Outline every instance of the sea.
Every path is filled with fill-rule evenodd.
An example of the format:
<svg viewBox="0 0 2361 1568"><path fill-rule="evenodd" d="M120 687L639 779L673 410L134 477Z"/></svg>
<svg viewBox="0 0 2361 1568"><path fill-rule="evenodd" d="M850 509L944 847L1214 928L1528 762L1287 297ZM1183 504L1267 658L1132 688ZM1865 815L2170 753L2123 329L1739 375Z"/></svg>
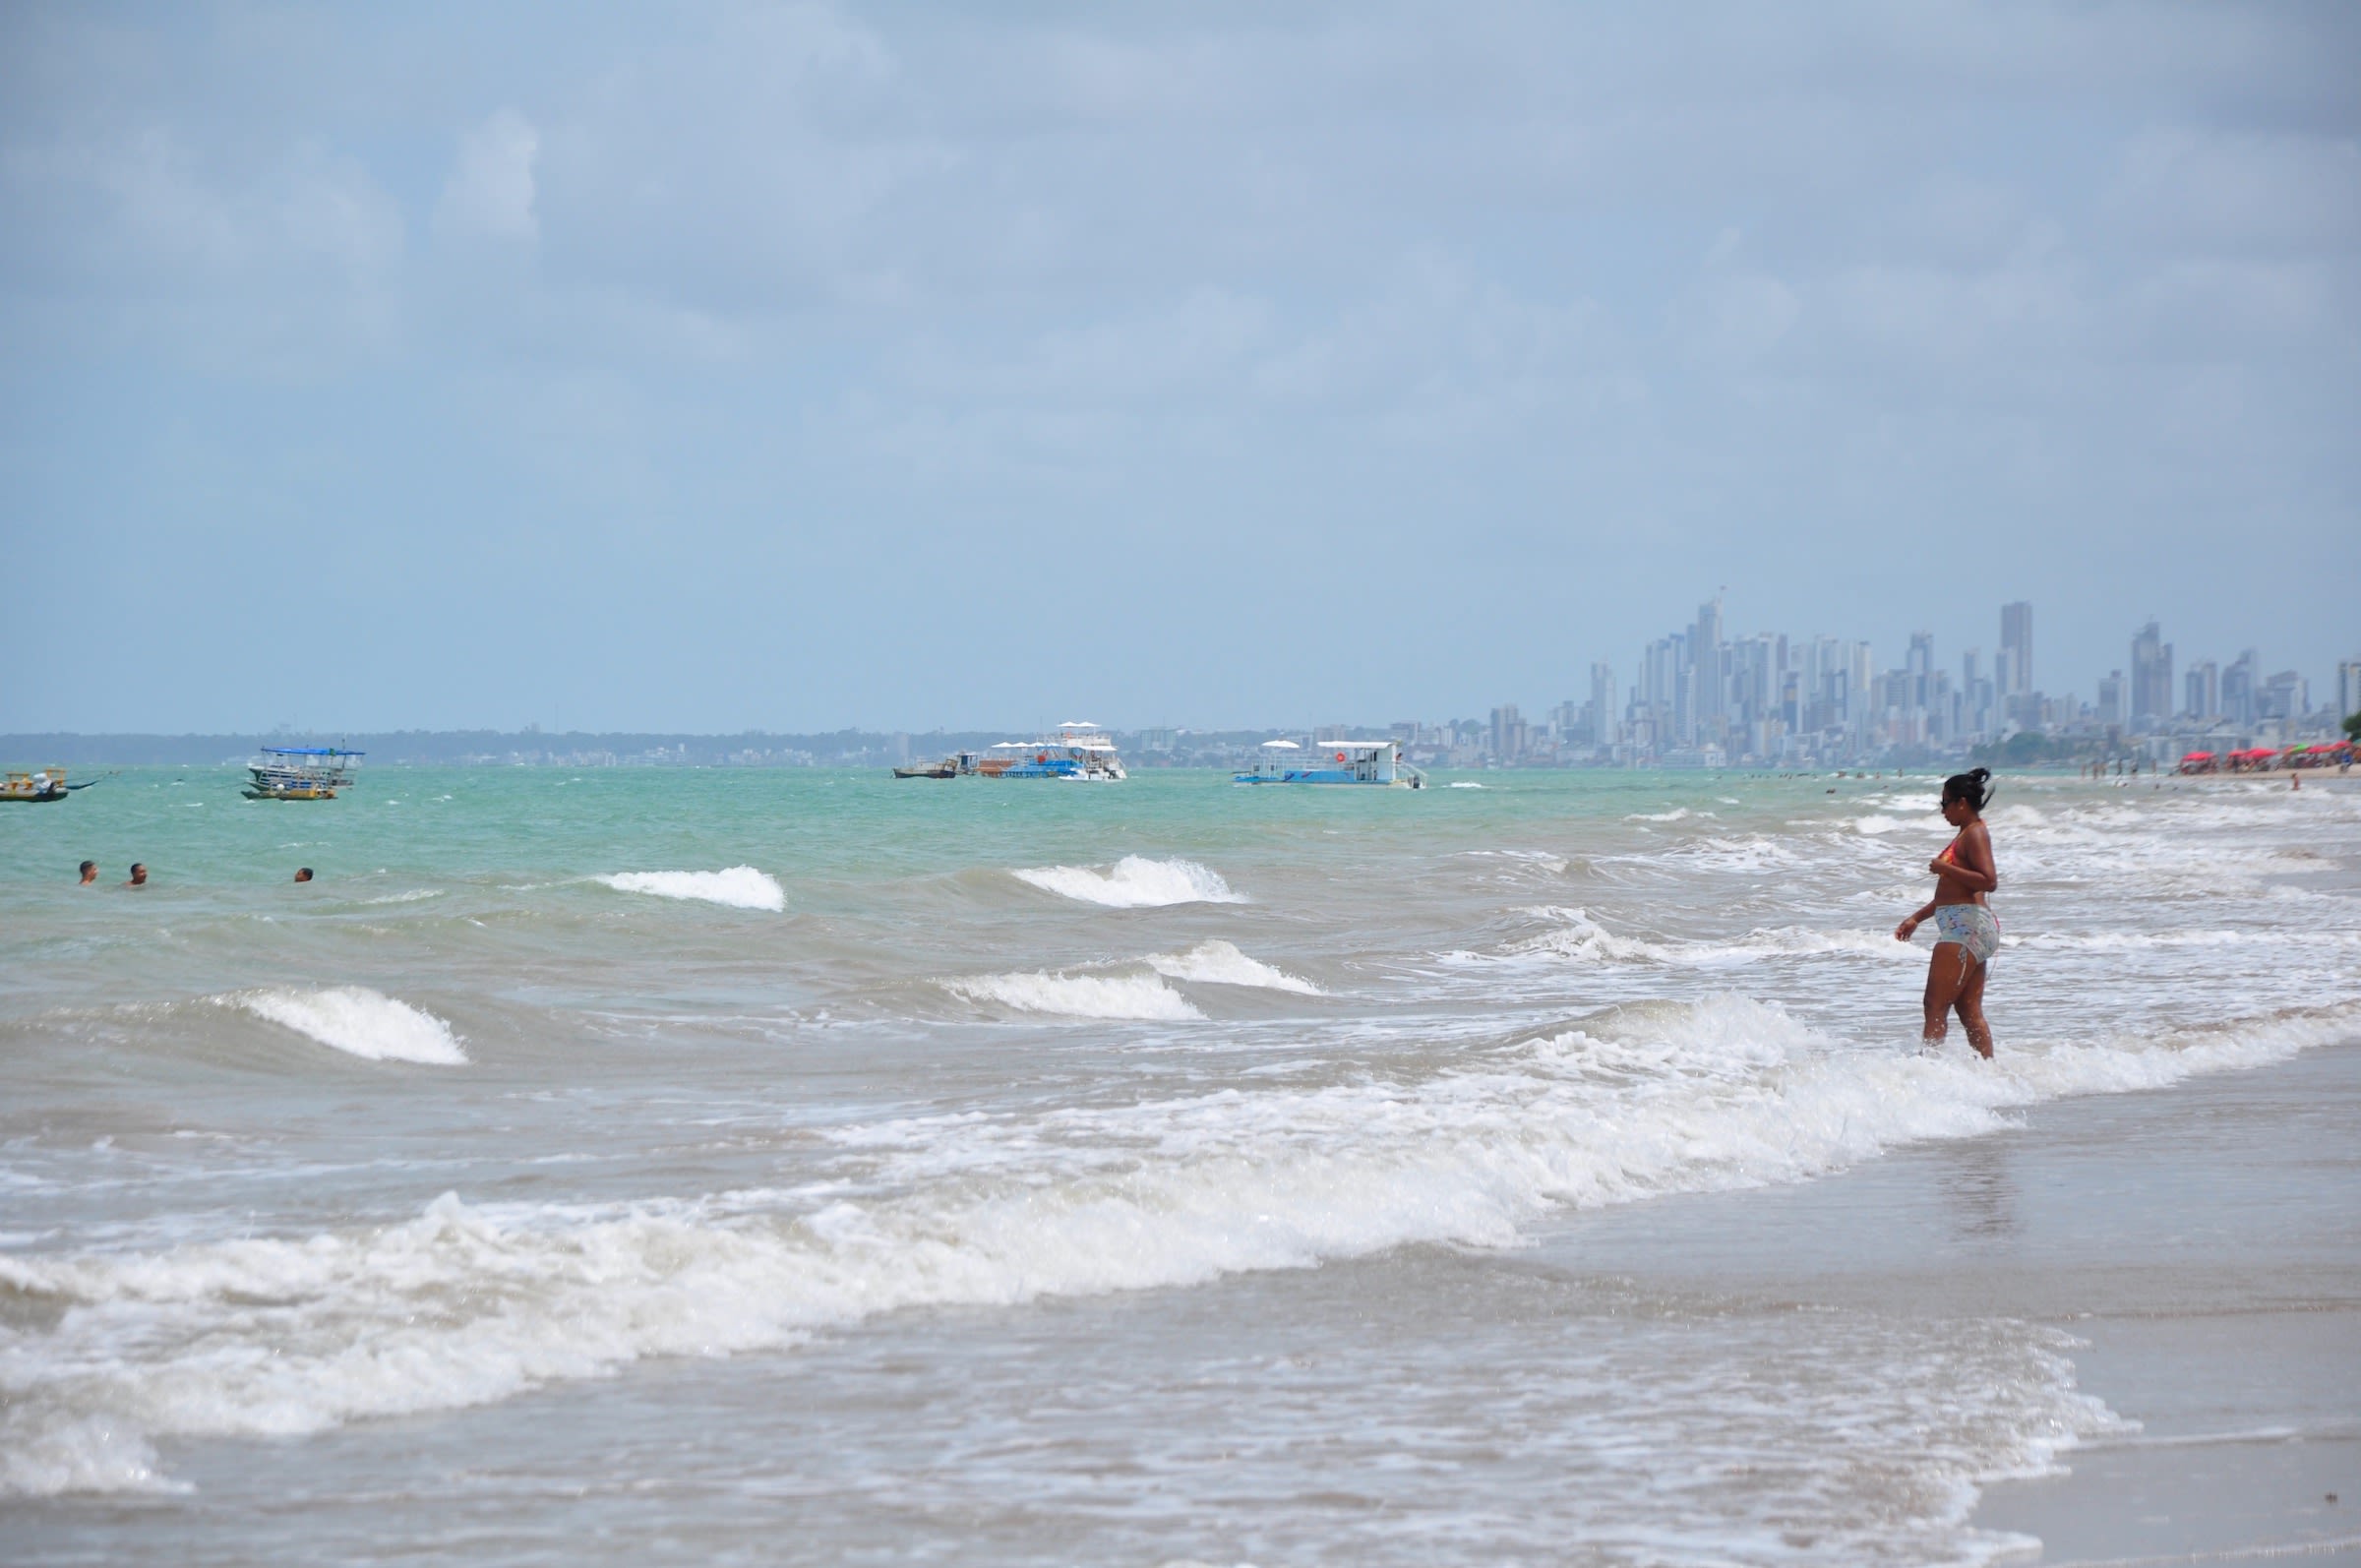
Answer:
<svg viewBox="0 0 2361 1568"><path fill-rule="evenodd" d="M1240 788L1216 772L1141 770L1123 784L895 780L881 770L378 767L333 803L246 802L235 768L129 769L58 806L0 808L0 1547L15 1562L1981 1564L2028 1544L1971 1517L1995 1481L2048 1473L2129 1421L2079 1377L2071 1323L1796 1301L1689 1269L1674 1279L1589 1266L1585 1223L1710 1200L1735 1213L1941 1145L1976 1147L2067 1103L2124 1096L2166 1132L2197 1087L2361 1042L2361 783L2003 776L1990 812L2004 939L1986 997L1998 1057L1918 1044L1927 938L1895 939L1947 837L1934 775L1509 771L1436 776L1425 790ZM1815 1243L1874 1276L1870 1237Z"/></svg>

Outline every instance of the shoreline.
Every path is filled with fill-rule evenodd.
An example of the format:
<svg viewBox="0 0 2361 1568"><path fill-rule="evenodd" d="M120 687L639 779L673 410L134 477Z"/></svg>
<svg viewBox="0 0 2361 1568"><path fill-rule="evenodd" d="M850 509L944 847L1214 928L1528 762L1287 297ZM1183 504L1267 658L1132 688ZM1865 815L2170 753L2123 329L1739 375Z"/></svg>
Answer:
<svg viewBox="0 0 2361 1568"><path fill-rule="evenodd" d="M1677 1197L1573 1215L1543 1243L1549 1264L1569 1270L1911 1316L2025 1319L2072 1334L2076 1384L2136 1427L2061 1449L2055 1475L1984 1481L1968 1523L1997 1538L1993 1561L2006 1565L2180 1564L2297 1556L2306 1563L2361 1563L2361 1035L2270 1066L2190 1080L2169 1089L2059 1101L2030 1110L2013 1131L1901 1151L1843 1175L1787 1188Z"/></svg>

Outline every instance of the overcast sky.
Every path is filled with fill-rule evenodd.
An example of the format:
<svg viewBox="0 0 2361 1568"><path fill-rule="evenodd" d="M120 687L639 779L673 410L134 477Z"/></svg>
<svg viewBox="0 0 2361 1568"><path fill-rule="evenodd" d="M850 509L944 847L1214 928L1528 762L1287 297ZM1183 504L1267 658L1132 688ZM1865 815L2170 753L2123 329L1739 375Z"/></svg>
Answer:
<svg viewBox="0 0 2361 1568"><path fill-rule="evenodd" d="M2361 7L2187 5L1421 6L7 6L0 23L0 731L509 726L680 729L1383 722L1583 696L1594 658L1630 686L1640 648L1725 585L1727 629L1869 637L1882 667L1929 629L1943 666L1995 643L2004 599L2036 605L2036 684L2088 696L2150 615L2187 661L2249 647L2323 684L2361 629Z"/></svg>

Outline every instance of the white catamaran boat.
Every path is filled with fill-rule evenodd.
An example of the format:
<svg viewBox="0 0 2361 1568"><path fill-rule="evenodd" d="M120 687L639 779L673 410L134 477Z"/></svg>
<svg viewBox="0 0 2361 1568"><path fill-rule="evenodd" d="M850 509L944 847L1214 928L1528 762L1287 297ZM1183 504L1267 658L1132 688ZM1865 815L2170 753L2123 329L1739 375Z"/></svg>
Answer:
<svg viewBox="0 0 2361 1568"><path fill-rule="evenodd" d="M334 800L337 790L355 783L354 771L363 753L334 748L265 748L248 766L252 777L243 792L247 799L261 800Z"/></svg>
<svg viewBox="0 0 2361 1568"><path fill-rule="evenodd" d="M1258 758L1245 770L1234 774L1234 784L1281 784L1381 786L1417 789L1424 786L1423 774L1403 760L1398 741L1323 741L1306 748L1294 741L1281 739L1262 743Z"/></svg>
<svg viewBox="0 0 2361 1568"><path fill-rule="evenodd" d="M1007 741L991 747L984 754L962 754L959 759L962 774L1002 779L1055 779L1103 782L1121 781L1128 777L1109 734L1090 721L1070 721L1060 725L1055 735L1032 742Z"/></svg>

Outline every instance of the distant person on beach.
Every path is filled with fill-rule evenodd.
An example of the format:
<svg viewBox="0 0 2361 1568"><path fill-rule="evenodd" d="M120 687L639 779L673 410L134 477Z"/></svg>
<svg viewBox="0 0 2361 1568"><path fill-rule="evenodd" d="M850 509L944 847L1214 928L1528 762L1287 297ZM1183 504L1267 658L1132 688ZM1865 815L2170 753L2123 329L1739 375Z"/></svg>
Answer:
<svg viewBox="0 0 2361 1568"><path fill-rule="evenodd" d="M79 867L79 885L89 886L95 883L97 874L97 863L91 860L84 860Z"/></svg>
<svg viewBox="0 0 2361 1568"><path fill-rule="evenodd" d="M294 883L307 883L313 880L314 874L313 870L308 867L301 867L295 873L293 878Z"/></svg>
<svg viewBox="0 0 2361 1568"><path fill-rule="evenodd" d="M1997 874L1988 833L1979 814L1991 798L1988 769L1979 768L1948 778L1942 789L1941 814L1958 831L1952 843L1928 865L1938 881L1933 899L1897 926L1896 938L1905 942L1931 914L1939 934L1932 951L1924 995L1923 1044L1935 1048L1947 1037L1947 1014L1956 1010L1975 1051L1986 1059L1993 1055L1992 1036L1981 1007L1989 964L2000 942L1999 927L1984 898L1997 886Z"/></svg>
<svg viewBox="0 0 2361 1568"><path fill-rule="evenodd" d="M148 872L144 864L135 862L130 868L129 878L122 886L129 888L143 888L147 885Z"/></svg>

